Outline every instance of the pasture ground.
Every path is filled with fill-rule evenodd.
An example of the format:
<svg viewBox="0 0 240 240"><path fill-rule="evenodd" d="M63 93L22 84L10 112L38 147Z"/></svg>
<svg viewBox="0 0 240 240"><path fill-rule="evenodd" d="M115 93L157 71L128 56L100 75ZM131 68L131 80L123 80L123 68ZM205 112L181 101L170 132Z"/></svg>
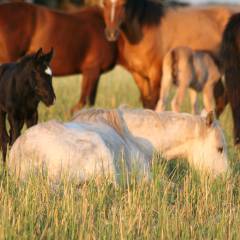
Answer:
<svg viewBox="0 0 240 240"><path fill-rule="evenodd" d="M220 119L226 134L228 145L229 155L232 172L225 179L219 178L213 182L208 179L201 181L199 175L195 172L183 161L174 161L167 163L159 158L153 169L153 179L151 183L137 183L133 181L124 181L117 187L107 180L100 183L90 182L80 186L75 183L70 183L63 180L61 186L54 191L49 185L47 180L40 177L34 177L24 184L18 182L13 177L5 176L1 170L0 177L0 239L152 239L240 239L240 166L238 152L234 150L232 143L232 124L230 111L228 107ZM140 107L139 94L134 82L126 72L119 68L114 71L102 77L96 103L96 107L116 107L121 104L126 103L133 107ZM68 112L73 103L78 99L80 82L79 77L64 78L54 79L57 101L54 107L47 109L41 105L40 110L40 122L53 118L58 119L69 120L70 116ZM186 100L182 110L189 110L189 105Z"/></svg>

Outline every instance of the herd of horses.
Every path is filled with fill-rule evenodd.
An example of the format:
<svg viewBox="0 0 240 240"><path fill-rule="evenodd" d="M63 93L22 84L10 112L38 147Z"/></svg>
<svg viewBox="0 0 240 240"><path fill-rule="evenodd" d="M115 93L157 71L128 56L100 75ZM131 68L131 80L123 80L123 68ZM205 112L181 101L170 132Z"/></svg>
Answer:
<svg viewBox="0 0 240 240"><path fill-rule="evenodd" d="M24 135L19 137L24 121L29 127L37 123L37 106L40 100L48 105L52 104L55 96L52 86L52 75L59 76L82 73L83 77L81 96L78 102L72 107L71 112L75 113L87 104L94 105L100 76L101 74L114 68L115 64L120 64L131 73L140 91L143 106L154 110L164 103L162 83L165 77L164 62L170 63L169 68L171 73L167 73L167 81L175 82L180 87L180 79L185 80L175 100L174 110L178 111L183 97L183 93L187 87L199 91L205 89L205 106L207 110L215 110L219 117L229 100L231 106L234 123L234 135L235 145L240 143L240 60L240 14L236 14L240 8L227 6L209 6L167 7L163 4L152 0L103 0L101 7L87 7L73 13L65 13L26 3L9 3L0 5L0 63L14 62L21 58L23 59L16 63L3 64L0 68L0 84L3 91L0 96L1 106L1 145L4 160L6 156L6 143L12 145L9 163L15 166L18 158L21 164L32 155L35 148L36 161L45 163L53 161L53 150L46 148L47 141L37 142L35 134L38 132L53 145L53 135L55 140L62 134L74 136L71 144L65 139L54 150L62 148L60 152L73 151L88 153L95 159L93 151L90 146L96 146L96 142L102 142L102 151L108 160L104 168L116 160L113 155L120 156L119 147L120 141L127 156L132 141L137 155L141 155L139 166L143 166L144 171L148 169L153 149L165 153L166 157L185 156L194 166L207 164L210 169L219 173L227 169L226 146L223 134L215 120L208 113L207 118L177 113L159 113L155 115L153 111L142 110L136 117L147 116L141 123L146 122L146 126L138 126L138 130L130 126L138 123L133 109L133 119L128 123L123 110L103 110L97 120L91 121L93 113L89 110L87 120L83 118L81 123L72 122L68 123L48 122L29 129ZM171 125L175 130L182 128L181 136L175 133L170 145L164 142L155 144L157 139L170 134L162 130L164 125L168 130ZM5 102L6 94L16 94L17 86L23 89L23 84L28 84L23 99L10 97ZM181 65L176 62L176 51L180 47L187 49ZM21 75L18 71L21 64L28 63L29 58L33 62L21 73L28 81L19 81L19 86L17 79L21 80ZM74 169L82 168L91 173L93 166L86 166L82 163L77 167L68 163ZM112 140L117 133L119 139L114 146L107 142L106 132ZM36 97L33 105L22 109L28 97ZM193 111L197 111L196 93L191 90ZM153 132L146 129L154 126L159 134L155 139L150 138ZM10 123L10 136L8 137L5 124L6 114ZM35 52L40 47L47 51L54 47L54 57L52 51L46 54L41 51ZM191 122L194 134L178 124L189 126ZM188 152L190 144L197 155ZM157 120L155 125L151 124L151 115ZM96 126L96 122L104 125L102 129ZM198 139L192 143L185 138ZM213 161L207 160L207 152ZM203 157L203 162L198 159L199 154ZM189 76L180 73L189 71ZM82 141L82 147L75 144ZM116 165L110 172L116 172ZM95 136L92 129L97 129ZM88 138L84 145L84 137ZM137 131L143 131L138 136ZM15 111L18 107L22 111ZM50 99L47 104L46 97ZM35 144L31 144L31 138Z"/></svg>

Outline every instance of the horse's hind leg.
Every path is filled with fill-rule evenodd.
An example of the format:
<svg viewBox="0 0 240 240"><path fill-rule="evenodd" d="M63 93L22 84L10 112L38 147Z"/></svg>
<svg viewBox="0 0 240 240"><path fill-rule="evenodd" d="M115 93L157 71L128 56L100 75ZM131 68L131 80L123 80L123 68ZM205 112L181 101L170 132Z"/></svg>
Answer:
<svg viewBox="0 0 240 240"><path fill-rule="evenodd" d="M197 92L194 90L190 88L189 89L190 98L191 104L192 114L197 114L199 113L198 104L198 99Z"/></svg>
<svg viewBox="0 0 240 240"><path fill-rule="evenodd" d="M214 84L210 83L211 84L206 84L203 89L203 99L204 107L207 112L213 111L214 109L214 101L213 92Z"/></svg>
<svg viewBox="0 0 240 240"><path fill-rule="evenodd" d="M1 137L1 141L2 157L4 164L6 160L7 150L7 146L9 142L9 137L7 133L6 126L6 113L2 111L0 111L0 125Z"/></svg>
<svg viewBox="0 0 240 240"><path fill-rule="evenodd" d="M97 82L99 78L100 72L98 69L89 69L83 71L83 75L81 96L77 104L74 105L71 110L71 114L83 108L87 103L87 99L90 95L92 93L92 89L96 88L95 90L97 90L96 82Z"/></svg>

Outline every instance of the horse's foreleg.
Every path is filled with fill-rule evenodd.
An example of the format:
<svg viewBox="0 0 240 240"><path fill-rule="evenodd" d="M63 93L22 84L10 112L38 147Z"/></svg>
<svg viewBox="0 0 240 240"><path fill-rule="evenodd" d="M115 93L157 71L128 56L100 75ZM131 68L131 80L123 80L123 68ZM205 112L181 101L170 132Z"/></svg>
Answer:
<svg viewBox="0 0 240 240"><path fill-rule="evenodd" d="M89 69L83 71L83 75L81 96L78 103L73 106L71 110L71 114L83 108L87 103L87 98L90 97L91 93L93 93L91 101L94 102L95 100L94 91L97 91L97 83L99 79L100 72L99 69ZM96 96L96 93L95 94Z"/></svg>
<svg viewBox="0 0 240 240"><path fill-rule="evenodd" d="M7 133L6 126L6 113L2 111L0 111L0 125L1 137L1 141L2 157L4 163L6 160L7 150L7 146L9 142L9 137Z"/></svg>
<svg viewBox="0 0 240 240"><path fill-rule="evenodd" d="M143 107L146 108L151 108L151 103L150 92L150 88L148 79L142 76L138 73L136 72L132 72L132 75L135 81L137 86L140 91L141 97L141 99L143 103Z"/></svg>
<svg viewBox="0 0 240 240"><path fill-rule="evenodd" d="M89 101L89 105L91 106L95 105L96 96L99 82L99 77L100 79L99 75L93 82L92 87L90 92Z"/></svg>
<svg viewBox="0 0 240 240"><path fill-rule="evenodd" d="M191 104L192 114L197 114L199 113L198 104L198 99L197 92L194 90L190 88L189 87L189 92Z"/></svg>
<svg viewBox="0 0 240 240"><path fill-rule="evenodd" d="M173 111L178 112L179 112L186 92L187 87L184 83L184 85L180 85L176 91L176 93L171 103L171 107Z"/></svg>
<svg viewBox="0 0 240 240"><path fill-rule="evenodd" d="M33 112L27 116L26 122L27 128L29 128L37 124L38 120L38 112L36 108L36 111Z"/></svg>
<svg viewBox="0 0 240 240"><path fill-rule="evenodd" d="M14 118L14 114L8 114L8 118L10 125L10 146L14 145L13 144L20 135L21 134L21 130L23 127L24 123L24 119L20 117L16 118L15 116Z"/></svg>

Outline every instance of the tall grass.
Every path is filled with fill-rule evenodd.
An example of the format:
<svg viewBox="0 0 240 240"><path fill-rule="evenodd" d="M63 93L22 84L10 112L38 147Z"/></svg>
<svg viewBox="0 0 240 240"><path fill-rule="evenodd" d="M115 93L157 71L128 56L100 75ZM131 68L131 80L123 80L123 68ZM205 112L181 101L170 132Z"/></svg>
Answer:
<svg viewBox="0 0 240 240"><path fill-rule="evenodd" d="M239 174L240 168L238 152L232 147L232 124L230 110L226 109L221 119L227 138L231 168L231 172L228 176L214 180L203 178L193 170L182 160L178 160L167 163L158 156L152 168L152 181L147 183L124 179L120 185L116 186L106 179L99 182L90 182L80 185L76 182L69 182L63 179L60 186L54 188L47 179L35 175L26 182L20 182L12 176L0 172L0 239L7 239L240 239L240 178ZM97 98L96 107L116 107L123 103L127 104L133 107L140 107L138 90L129 75L121 69L116 70L102 77ZM54 79L57 98L56 106L48 109L40 105L40 121L45 121L54 118L66 121L70 119L69 108L78 100L80 81L78 75L70 78ZM189 110L189 104L187 99L182 110Z"/></svg>

